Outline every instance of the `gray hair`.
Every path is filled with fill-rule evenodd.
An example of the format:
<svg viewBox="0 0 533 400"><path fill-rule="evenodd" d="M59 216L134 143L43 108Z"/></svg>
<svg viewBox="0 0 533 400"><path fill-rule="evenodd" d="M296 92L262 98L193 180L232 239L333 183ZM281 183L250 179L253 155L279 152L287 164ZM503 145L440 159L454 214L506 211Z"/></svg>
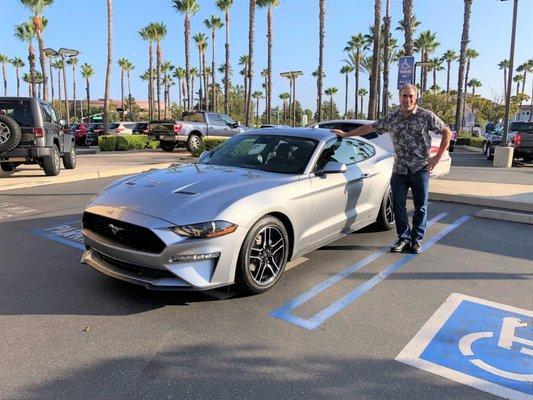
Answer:
<svg viewBox="0 0 533 400"><path fill-rule="evenodd" d="M400 87L399 91L400 95L404 90L413 90L418 98L418 89L415 85L407 83L408 84L404 84Z"/></svg>

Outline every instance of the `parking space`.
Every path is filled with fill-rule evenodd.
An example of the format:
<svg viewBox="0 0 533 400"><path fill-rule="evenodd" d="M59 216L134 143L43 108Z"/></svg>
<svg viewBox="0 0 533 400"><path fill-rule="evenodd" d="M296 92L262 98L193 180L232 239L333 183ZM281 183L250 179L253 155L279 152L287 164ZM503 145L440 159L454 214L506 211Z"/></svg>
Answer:
<svg viewBox="0 0 533 400"><path fill-rule="evenodd" d="M435 202L430 205L430 225L424 251L421 255L391 254L386 251L396 234L367 228L321 248L294 262L275 287L262 295L245 297L230 288L208 293L155 292L107 278L79 262L81 254L79 223L85 203L111 180L105 179L54 186L53 193L45 187L0 193L0 203L13 203L39 212L11 216L0 221L1 248L0 313L0 368L3 372L1 398L136 398L157 399L167 398L338 399L492 399L505 394L514 399L528 398L531 381L526 380L499 393L406 361L406 347L421 333L427 340L416 357L464 374L458 363L450 365L421 352L428 347L460 340L464 335L485 330L501 336L494 316L478 312L478 324L467 328L461 337L449 336L438 328L424 335L428 321L438 319L443 329L456 320L441 318L442 305L460 295L519 309L527 319L533 309L533 251L530 246L531 226L473 217L480 208ZM533 374L533 355L512 353L520 368L483 357L482 338L470 348L477 358L508 373ZM516 325L512 337L533 340L529 328ZM499 352L527 350L529 344L511 340L510 348L498 347ZM466 360L468 371L478 367ZM505 381L490 382L506 388ZM487 380L486 376L474 375L476 379Z"/></svg>

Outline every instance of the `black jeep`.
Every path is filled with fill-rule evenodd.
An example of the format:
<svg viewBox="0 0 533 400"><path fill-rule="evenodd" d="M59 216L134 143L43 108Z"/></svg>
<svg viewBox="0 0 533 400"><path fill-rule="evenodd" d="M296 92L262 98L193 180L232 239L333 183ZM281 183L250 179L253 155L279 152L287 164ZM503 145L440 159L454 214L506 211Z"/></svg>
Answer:
<svg viewBox="0 0 533 400"><path fill-rule="evenodd" d="M0 97L0 168L6 172L13 172L19 164L39 164L44 171L46 175L53 176L60 174L60 158L64 159L63 164L66 169L73 169L76 165L76 152L74 138L72 134L64 132L63 121L59 121L57 111L48 103L37 98L23 97Z"/></svg>

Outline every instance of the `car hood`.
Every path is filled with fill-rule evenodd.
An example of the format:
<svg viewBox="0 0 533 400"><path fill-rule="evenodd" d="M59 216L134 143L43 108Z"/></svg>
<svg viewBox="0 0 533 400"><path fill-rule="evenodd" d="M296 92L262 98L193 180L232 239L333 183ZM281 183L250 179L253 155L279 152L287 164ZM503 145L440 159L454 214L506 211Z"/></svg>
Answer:
<svg viewBox="0 0 533 400"><path fill-rule="evenodd" d="M163 219L174 224L186 224L210 221L214 219L223 211L237 201L257 193L295 181L299 180L299 176L293 175L285 175L240 168L215 166L199 164L188 164L144 173L134 176L120 179L110 185L100 193L91 201L90 205L98 204L111 206Z"/></svg>

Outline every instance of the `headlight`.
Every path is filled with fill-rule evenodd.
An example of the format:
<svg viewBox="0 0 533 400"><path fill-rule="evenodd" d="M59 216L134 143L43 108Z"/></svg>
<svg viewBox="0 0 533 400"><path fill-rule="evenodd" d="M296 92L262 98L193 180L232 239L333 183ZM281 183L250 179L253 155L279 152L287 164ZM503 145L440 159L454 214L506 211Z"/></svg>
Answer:
<svg viewBox="0 0 533 400"><path fill-rule="evenodd" d="M226 221L213 221L201 223L179 226L177 226L170 228L173 232L181 236L195 238L212 238L221 236L232 233L237 229L237 225L231 223Z"/></svg>

